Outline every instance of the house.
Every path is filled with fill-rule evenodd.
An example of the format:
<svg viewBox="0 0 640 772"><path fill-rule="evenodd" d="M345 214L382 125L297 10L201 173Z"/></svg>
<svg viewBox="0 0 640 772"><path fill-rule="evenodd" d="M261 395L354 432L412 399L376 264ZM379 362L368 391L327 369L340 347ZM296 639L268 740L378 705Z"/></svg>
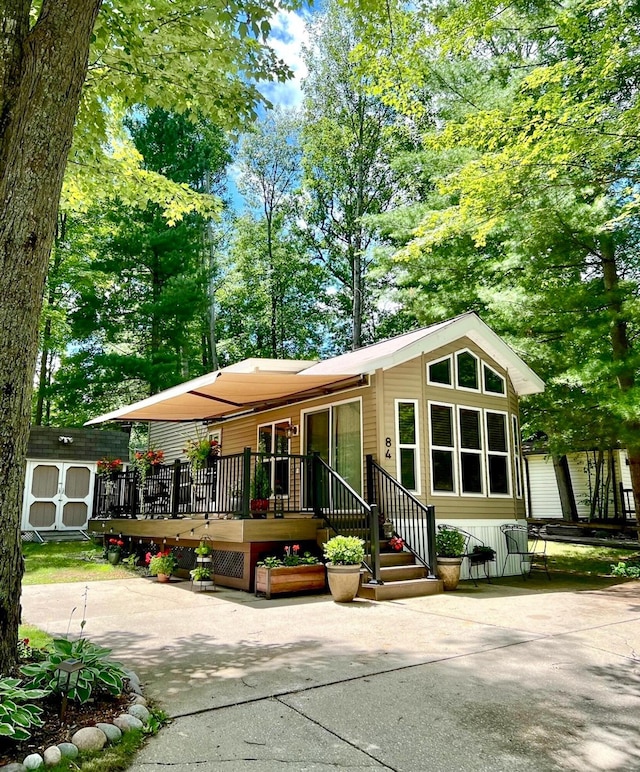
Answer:
<svg viewBox="0 0 640 772"><path fill-rule="evenodd" d="M249 359L93 420L150 420L150 446L164 449L167 459L180 462L186 437L200 431L182 422L195 421L221 444L224 458L238 458L250 448L268 476L272 511L295 519L321 514L328 520L354 508L356 500L383 507L386 516L403 496L415 506L434 507L437 521L462 526L498 551L498 566L504 549L499 525L525 518L525 497L518 410L519 398L542 391L545 385L518 355L473 312L320 362ZM229 514L232 489L219 466L208 508L211 517ZM316 478L300 460L318 458L326 478L322 502L311 502ZM407 541L416 538L421 516L416 516L403 535ZM337 485L351 497L338 505ZM382 502L382 479L387 492Z"/></svg>
<svg viewBox="0 0 640 772"><path fill-rule="evenodd" d="M65 428L42 426L33 426L30 431L27 454L25 487L23 500L22 531L26 534L31 534L37 539L51 533L76 532L86 529L92 514L96 465L99 459L105 457L128 459L129 434L121 431L98 431L94 429Z"/></svg>

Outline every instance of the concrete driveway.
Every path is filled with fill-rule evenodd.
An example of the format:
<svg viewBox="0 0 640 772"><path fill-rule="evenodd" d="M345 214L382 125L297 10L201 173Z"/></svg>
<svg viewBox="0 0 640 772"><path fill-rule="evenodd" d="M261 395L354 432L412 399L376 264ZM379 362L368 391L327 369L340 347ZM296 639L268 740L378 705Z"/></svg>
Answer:
<svg viewBox="0 0 640 772"><path fill-rule="evenodd" d="M235 590L192 593L188 581L162 585L148 578L23 588L23 619L55 634L66 634L72 609L70 633L77 636L87 586L86 634L93 642L111 647L115 657L135 669L149 694L174 720L142 750L131 769L138 772L209 770L236 771L328 770L477 771L640 770L640 582L629 582L598 590L553 591L553 584L481 584L476 588L466 582L454 593L382 603L359 600L351 604L334 604L328 595L263 600Z"/></svg>

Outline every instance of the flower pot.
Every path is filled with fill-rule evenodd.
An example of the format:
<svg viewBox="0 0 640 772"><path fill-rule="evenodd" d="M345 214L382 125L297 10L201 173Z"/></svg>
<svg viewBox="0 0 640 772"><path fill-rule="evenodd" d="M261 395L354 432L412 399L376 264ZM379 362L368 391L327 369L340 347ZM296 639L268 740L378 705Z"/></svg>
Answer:
<svg viewBox="0 0 640 772"><path fill-rule="evenodd" d="M214 581L210 579L208 580L203 580L193 581L192 583L194 590L201 590L206 592L208 588L214 586Z"/></svg>
<svg viewBox="0 0 640 772"><path fill-rule="evenodd" d="M335 565L327 562L327 574L330 591L335 602L349 602L354 600L360 586L361 567L360 564L354 565Z"/></svg>
<svg viewBox="0 0 640 772"><path fill-rule="evenodd" d="M169 583L170 581L170 575L164 574L159 574L161 573L157 574L157 581L160 583Z"/></svg>
<svg viewBox="0 0 640 772"><path fill-rule="evenodd" d="M255 575L255 594L264 593L268 600L272 594L295 592L325 590L325 567L321 564L313 565L285 566L271 568L257 565Z"/></svg>
<svg viewBox="0 0 640 772"><path fill-rule="evenodd" d="M197 555L196 558L196 562L202 564L210 564L212 561L212 556L210 555Z"/></svg>
<svg viewBox="0 0 640 772"><path fill-rule="evenodd" d="M439 577L443 582L444 591L452 591L456 589L459 583L462 557L437 557L437 572Z"/></svg>
<svg viewBox="0 0 640 772"><path fill-rule="evenodd" d="M262 519L266 518L266 514L268 510L269 504L269 499L250 499L250 508L253 519Z"/></svg>
<svg viewBox="0 0 640 772"><path fill-rule="evenodd" d="M121 550L111 550L107 552L107 559L110 564L115 565L119 563L121 559Z"/></svg>

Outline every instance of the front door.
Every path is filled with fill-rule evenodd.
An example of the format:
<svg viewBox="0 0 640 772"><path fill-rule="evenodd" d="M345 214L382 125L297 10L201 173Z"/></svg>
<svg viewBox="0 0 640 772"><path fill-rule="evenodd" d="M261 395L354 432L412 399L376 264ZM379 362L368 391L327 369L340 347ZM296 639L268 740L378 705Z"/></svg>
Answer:
<svg viewBox="0 0 640 772"><path fill-rule="evenodd" d="M89 518L93 493L93 465L70 462L32 462L27 463L27 469L23 517L23 528L39 530L68 530L84 528Z"/></svg>

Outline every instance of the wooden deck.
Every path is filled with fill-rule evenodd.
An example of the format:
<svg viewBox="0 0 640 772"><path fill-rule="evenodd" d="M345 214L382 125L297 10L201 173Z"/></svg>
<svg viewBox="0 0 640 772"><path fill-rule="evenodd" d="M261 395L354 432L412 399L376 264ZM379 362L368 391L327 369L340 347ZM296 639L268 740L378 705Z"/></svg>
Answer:
<svg viewBox="0 0 640 772"><path fill-rule="evenodd" d="M253 592L254 584L255 564L264 553L281 554L285 545L309 542L318 543L318 530L323 524L322 520L302 516L298 517L235 520L173 519L132 519L128 518L94 519L89 521L88 531L92 536L108 538L115 537L121 538L131 546L137 544L141 546L153 543L160 547L176 547L195 548L203 537L211 542L214 555L214 577L217 584Z"/></svg>

